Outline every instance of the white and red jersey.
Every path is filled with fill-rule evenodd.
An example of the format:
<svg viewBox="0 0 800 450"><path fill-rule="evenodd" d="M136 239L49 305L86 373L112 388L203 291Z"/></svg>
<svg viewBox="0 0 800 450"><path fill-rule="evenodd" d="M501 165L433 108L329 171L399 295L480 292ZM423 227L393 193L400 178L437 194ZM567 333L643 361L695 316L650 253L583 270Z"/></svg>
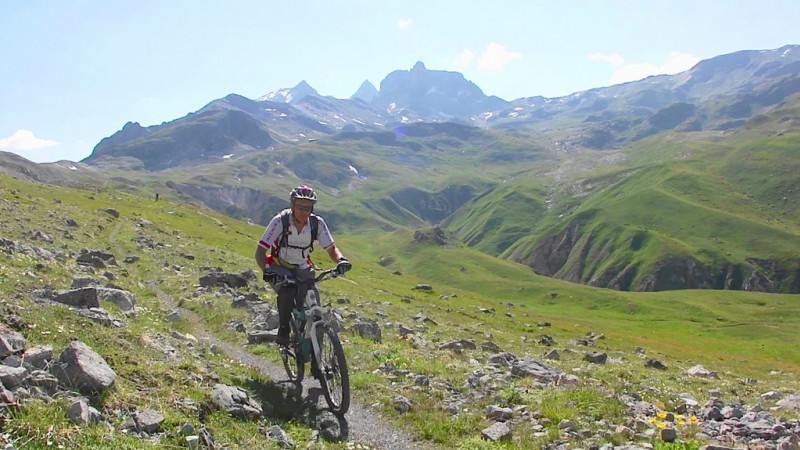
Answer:
<svg viewBox="0 0 800 450"><path fill-rule="evenodd" d="M279 245L284 232L281 216L283 211L272 218L259 241L259 245L267 250L267 254L272 255L274 248L279 248L277 256L282 262L300 267L311 267L310 249L302 250L312 245L311 226L311 217L302 229L298 231L294 219L290 214L289 221L289 229L286 246ZM327 250L335 243L327 225L322 217L316 216L318 221L317 240L320 246Z"/></svg>

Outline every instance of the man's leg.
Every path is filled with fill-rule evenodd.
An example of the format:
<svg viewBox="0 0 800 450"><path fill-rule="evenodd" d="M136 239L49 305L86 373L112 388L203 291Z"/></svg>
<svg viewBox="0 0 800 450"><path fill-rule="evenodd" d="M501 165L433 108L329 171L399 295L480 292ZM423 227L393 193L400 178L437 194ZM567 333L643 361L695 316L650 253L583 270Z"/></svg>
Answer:
<svg viewBox="0 0 800 450"><path fill-rule="evenodd" d="M279 318L279 325L276 342L280 345L285 346L289 345L290 323L294 303L295 287L282 287L278 293L278 297L277 302Z"/></svg>
<svg viewBox="0 0 800 450"><path fill-rule="evenodd" d="M282 286L277 292L277 305L279 317L279 325L276 342L280 345L284 346L288 346L289 342L290 326L290 320L294 302L294 298L296 290L294 286ZM279 275L283 276L292 275L288 269L281 267L275 267L274 269ZM272 285L273 289L275 289L275 285Z"/></svg>

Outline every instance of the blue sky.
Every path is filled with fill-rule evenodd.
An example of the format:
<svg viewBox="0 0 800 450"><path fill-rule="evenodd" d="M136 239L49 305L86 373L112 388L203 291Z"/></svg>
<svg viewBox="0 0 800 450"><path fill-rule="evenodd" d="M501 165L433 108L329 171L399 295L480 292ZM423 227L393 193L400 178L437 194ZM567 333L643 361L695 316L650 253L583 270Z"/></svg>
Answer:
<svg viewBox="0 0 800 450"><path fill-rule="evenodd" d="M393 70L407 70L420 60L431 70L458 71L488 94L509 100L536 95L554 97L658 74L683 72L700 60L740 50L771 49L800 42L800 1L673 0L467 1L309 0L301 1L233 0L225 1L75 0L69 1L3 0L0 7L0 151L11 151L37 162L87 158L96 144L131 120L147 127L176 119L232 92L252 99L305 80L321 94L348 99L366 78L377 86Z"/></svg>

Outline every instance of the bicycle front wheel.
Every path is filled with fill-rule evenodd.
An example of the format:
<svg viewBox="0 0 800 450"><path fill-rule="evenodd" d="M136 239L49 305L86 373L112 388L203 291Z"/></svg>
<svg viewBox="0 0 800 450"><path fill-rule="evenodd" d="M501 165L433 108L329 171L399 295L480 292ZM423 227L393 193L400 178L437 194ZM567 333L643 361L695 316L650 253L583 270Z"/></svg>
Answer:
<svg viewBox="0 0 800 450"><path fill-rule="evenodd" d="M305 366L297 344L293 341L292 348L281 347L280 353L286 373L290 381L294 383L301 383L304 377L305 371Z"/></svg>
<svg viewBox="0 0 800 450"><path fill-rule="evenodd" d="M317 337L320 348L320 356L319 379L326 400L332 412L339 415L343 415L348 411L350 403L350 396L349 373L342 345L335 331L326 326L320 328Z"/></svg>

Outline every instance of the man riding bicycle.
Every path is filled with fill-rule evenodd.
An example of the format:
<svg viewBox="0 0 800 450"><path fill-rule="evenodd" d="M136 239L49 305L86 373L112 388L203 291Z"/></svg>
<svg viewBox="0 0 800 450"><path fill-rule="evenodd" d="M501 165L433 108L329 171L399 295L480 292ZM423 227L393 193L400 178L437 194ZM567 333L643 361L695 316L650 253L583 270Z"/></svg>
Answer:
<svg viewBox="0 0 800 450"><path fill-rule="evenodd" d="M302 283L307 288L313 288L314 268L310 255L313 250L313 244L316 240L327 252L332 261L337 262L337 271L342 275L353 267L336 246L329 229L323 218L312 213L318 197L312 187L301 185L292 190L290 194L290 208L283 210L271 219L258 243L255 255L256 262L263 274L262 278L276 290L279 319L279 326L276 343L283 346L288 346L291 314L296 302L302 302L306 293L299 293L295 287L279 283L289 276ZM299 304L298 309L303 307Z"/></svg>

